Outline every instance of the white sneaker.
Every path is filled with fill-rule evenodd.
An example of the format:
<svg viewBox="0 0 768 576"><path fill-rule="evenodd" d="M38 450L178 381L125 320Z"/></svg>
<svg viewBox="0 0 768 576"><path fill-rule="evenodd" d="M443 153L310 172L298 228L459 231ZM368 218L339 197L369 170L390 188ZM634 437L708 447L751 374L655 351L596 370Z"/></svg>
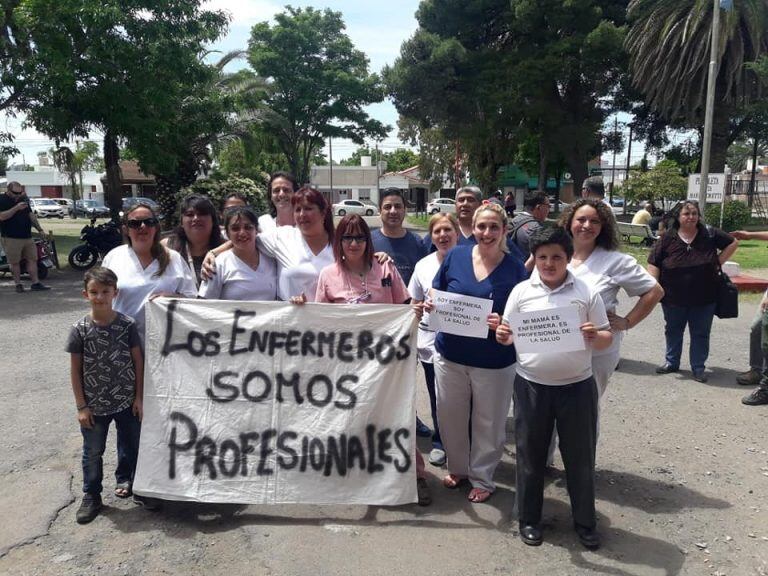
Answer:
<svg viewBox="0 0 768 576"><path fill-rule="evenodd" d="M446 454L444 450L437 448L433 448L429 455L429 461L431 465L438 466L443 466L446 462Z"/></svg>

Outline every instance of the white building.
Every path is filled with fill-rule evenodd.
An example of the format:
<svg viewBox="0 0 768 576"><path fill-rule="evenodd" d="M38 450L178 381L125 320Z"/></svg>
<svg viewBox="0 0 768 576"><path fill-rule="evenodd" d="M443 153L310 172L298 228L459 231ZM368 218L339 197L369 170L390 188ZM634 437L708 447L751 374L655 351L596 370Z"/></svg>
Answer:
<svg viewBox="0 0 768 576"><path fill-rule="evenodd" d="M69 180L66 174L60 172L53 166L48 165L41 155L41 165L34 166L34 171L24 171L8 170L5 177L8 182L16 181L21 184L28 197L35 198L39 197L56 198L72 198L73 196ZM104 191L101 179L103 174L95 172L83 171L82 176L83 196L104 202Z"/></svg>

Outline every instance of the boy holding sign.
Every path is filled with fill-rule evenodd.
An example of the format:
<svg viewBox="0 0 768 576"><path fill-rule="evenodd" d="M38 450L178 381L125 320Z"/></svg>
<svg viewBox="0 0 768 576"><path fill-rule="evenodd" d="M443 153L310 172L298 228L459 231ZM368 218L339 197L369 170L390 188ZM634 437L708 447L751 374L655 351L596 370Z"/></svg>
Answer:
<svg viewBox="0 0 768 576"><path fill-rule="evenodd" d="M501 344L511 345L516 337L528 339L528 352L518 351L517 373L514 384L514 407L517 467L517 505L521 540L534 547L542 542L540 523L543 500L544 474L553 425L557 426L576 531L582 544L589 549L599 548L600 540L596 530L594 479L598 395L591 367L591 352L609 347L612 340L608 319L599 293L571 274L566 267L573 253L572 239L563 228L548 228L537 231L531 238L530 246L536 267L530 279L517 285L509 297L496 337ZM563 350L554 334L580 330L583 337L583 346L575 350L572 344ZM537 337L528 337L533 325L529 312L542 312L535 317ZM578 311L578 321L563 322L574 309Z"/></svg>

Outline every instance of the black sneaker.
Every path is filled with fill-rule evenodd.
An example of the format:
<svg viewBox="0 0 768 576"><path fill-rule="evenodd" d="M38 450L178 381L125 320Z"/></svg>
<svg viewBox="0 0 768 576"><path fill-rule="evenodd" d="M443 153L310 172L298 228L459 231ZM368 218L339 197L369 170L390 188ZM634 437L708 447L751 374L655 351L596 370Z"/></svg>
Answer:
<svg viewBox="0 0 768 576"><path fill-rule="evenodd" d="M76 513L76 522L79 524L86 524L92 521L98 514L102 507L102 502L100 494L89 494L85 493L80 506Z"/></svg>
<svg viewBox="0 0 768 576"><path fill-rule="evenodd" d="M742 398L741 402L746 405L754 406L759 405L764 405L768 404L768 386L762 385L754 390L748 395Z"/></svg>
<svg viewBox="0 0 768 576"><path fill-rule="evenodd" d="M431 429L417 417L416 428L416 435L420 437L431 437L433 433Z"/></svg>
<svg viewBox="0 0 768 576"><path fill-rule="evenodd" d="M600 537L597 531L593 528L587 528L580 526L576 526L575 530L582 545L589 550L596 550L600 547L601 543Z"/></svg>
<svg viewBox="0 0 768 576"><path fill-rule="evenodd" d="M23 293L24 291L24 287L23 285L19 283L20 284L16 284L15 289L16 292L19 293Z"/></svg>
<svg viewBox="0 0 768 576"><path fill-rule="evenodd" d="M30 288L31 291L45 291L50 290L50 287L45 285L40 282L36 282L31 285Z"/></svg>

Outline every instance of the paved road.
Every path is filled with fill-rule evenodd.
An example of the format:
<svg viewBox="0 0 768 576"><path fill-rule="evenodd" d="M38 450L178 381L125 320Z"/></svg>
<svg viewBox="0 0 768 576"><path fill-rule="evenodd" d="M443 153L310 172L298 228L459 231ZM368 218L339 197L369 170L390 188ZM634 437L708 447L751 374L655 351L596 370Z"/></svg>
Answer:
<svg viewBox="0 0 768 576"><path fill-rule="evenodd" d="M768 408L744 408L738 400L745 391L733 383L734 372L743 368L747 356L746 333L756 298L746 304L741 319L716 322L710 364L714 371L707 385L692 381L687 373L655 377L653 367L661 360L663 336L660 310L629 334L624 346L625 356L605 398L598 466L598 514L605 547L595 553L582 550L570 529L569 506L562 476L557 476L547 485L545 504L545 545L528 549L519 540L511 514L514 495L514 445L510 443L497 473L499 490L485 505L470 505L464 491L445 491L438 482L444 471L429 467L435 503L425 510L414 505L391 508L355 506L221 506L172 504L156 515L107 495L105 513L88 526L76 526L74 518L80 487L80 442L68 380L68 358L61 348L69 326L86 311L77 274L65 273L52 276L49 294L14 294L9 278L0 279L0 505L0 574L244 574L315 575L486 574L737 575L768 574ZM425 392L419 384L420 413L427 414ZM108 477L115 463L111 453L106 465Z"/></svg>

